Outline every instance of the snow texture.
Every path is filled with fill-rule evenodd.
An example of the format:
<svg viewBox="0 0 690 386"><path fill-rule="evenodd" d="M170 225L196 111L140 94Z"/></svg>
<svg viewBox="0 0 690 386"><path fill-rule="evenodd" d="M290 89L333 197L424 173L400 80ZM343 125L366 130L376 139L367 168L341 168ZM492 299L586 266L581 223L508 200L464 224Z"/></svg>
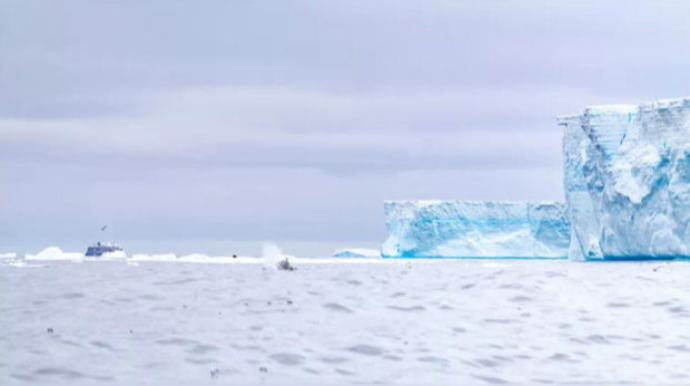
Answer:
<svg viewBox="0 0 690 386"><path fill-rule="evenodd" d="M382 249L383 257L422 258L545 258L558 259L567 257L570 234L570 224L565 215L566 209L565 204L553 202L479 202L457 201L392 201L385 203L386 225L389 235Z"/></svg>
<svg viewBox="0 0 690 386"><path fill-rule="evenodd" d="M663 100L638 106L603 106L586 108L581 115L559 117L559 124L564 126L564 182L569 215L573 227L570 257L574 260L614 260L690 258L690 98Z"/></svg>
<svg viewBox="0 0 690 386"><path fill-rule="evenodd" d="M377 258L381 257L381 251L373 249L355 248L346 248L344 249L339 249L334 252L333 257L340 258Z"/></svg>

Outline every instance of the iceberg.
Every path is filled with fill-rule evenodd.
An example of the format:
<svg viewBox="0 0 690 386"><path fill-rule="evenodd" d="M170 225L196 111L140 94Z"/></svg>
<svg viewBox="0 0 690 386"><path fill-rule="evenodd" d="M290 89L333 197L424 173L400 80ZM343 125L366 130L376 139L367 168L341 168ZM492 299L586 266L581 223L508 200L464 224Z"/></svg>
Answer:
<svg viewBox="0 0 690 386"><path fill-rule="evenodd" d="M355 248L346 248L344 249L339 249L334 252L333 257L338 258L380 258L382 253L378 250L373 249Z"/></svg>
<svg viewBox="0 0 690 386"><path fill-rule="evenodd" d="M165 253L163 254L154 254L150 255L146 254L133 254L130 258L131 261L143 261L162 262L175 261L178 259L176 254L172 253Z"/></svg>
<svg viewBox="0 0 690 386"><path fill-rule="evenodd" d="M115 250L110 252L106 252L97 257L94 258L94 260L99 260L103 261L107 260L111 260L126 259L127 257L126 253L124 251L120 250Z"/></svg>
<svg viewBox="0 0 690 386"><path fill-rule="evenodd" d="M185 255L178 258L179 261L198 262L205 262L213 258L205 254L199 253L190 253L192 254Z"/></svg>
<svg viewBox="0 0 690 386"><path fill-rule="evenodd" d="M384 204L386 227L389 235L382 248L382 257L417 258L529 258L562 259L567 258L570 241L570 224L566 214L566 207L564 203L550 202L502 202L444 201L389 201Z"/></svg>
<svg viewBox="0 0 690 386"><path fill-rule="evenodd" d="M564 129L564 185L569 218L572 223L570 258L574 260L618 260L690 258L690 97L653 102L636 106L602 106L586 108L580 115L558 117L558 122Z"/></svg>
<svg viewBox="0 0 690 386"><path fill-rule="evenodd" d="M27 254L24 259L28 260L65 261L76 261L84 259L84 255L80 253L67 252L63 252L60 248L54 246L46 248L37 254L35 255L31 255Z"/></svg>

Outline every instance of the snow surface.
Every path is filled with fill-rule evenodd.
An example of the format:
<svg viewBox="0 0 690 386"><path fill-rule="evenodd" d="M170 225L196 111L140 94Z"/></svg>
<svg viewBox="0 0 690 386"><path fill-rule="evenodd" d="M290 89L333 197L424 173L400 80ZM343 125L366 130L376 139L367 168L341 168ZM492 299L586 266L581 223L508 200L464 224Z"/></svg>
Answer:
<svg viewBox="0 0 690 386"><path fill-rule="evenodd" d="M567 261L484 261L435 259L324 259L317 264L294 263L298 270L289 272L265 268L262 264L193 265L177 262L139 262L137 267L116 261L74 263L59 261L42 262L43 266L30 269L0 265L0 325L3 329L0 341L0 384L4 386L34 385L271 385L296 386L349 385L537 385L566 383L584 385L690 385L690 339L687 332L690 313L690 262L573 264Z"/></svg>
<svg viewBox="0 0 690 386"><path fill-rule="evenodd" d="M354 248L346 248L334 251L333 257L340 258L377 258L381 257L381 251L376 249Z"/></svg>
<svg viewBox="0 0 690 386"><path fill-rule="evenodd" d="M570 226L565 214L565 204L550 202L489 202L453 201L391 201L385 203L385 213L386 225L389 235L382 249L382 256L387 257L416 257L491 258L549 258L553 259L566 258L569 244Z"/></svg>
<svg viewBox="0 0 690 386"><path fill-rule="evenodd" d="M690 257L690 98L659 101L638 106L602 106L586 108L581 115L559 118L559 123L565 127L563 148L565 165L564 182L569 214L573 227L570 257L575 260L628 259L662 259Z"/></svg>

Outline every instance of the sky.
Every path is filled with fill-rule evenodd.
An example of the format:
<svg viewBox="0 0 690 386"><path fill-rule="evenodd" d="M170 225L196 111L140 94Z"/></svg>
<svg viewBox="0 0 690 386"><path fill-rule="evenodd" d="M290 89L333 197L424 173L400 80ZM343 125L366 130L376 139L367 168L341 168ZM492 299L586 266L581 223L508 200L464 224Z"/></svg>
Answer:
<svg viewBox="0 0 690 386"><path fill-rule="evenodd" d="M133 253L198 252L213 254L256 253L263 241L272 240L293 254L329 255L333 247L377 247L386 238L382 202L389 199L505 200L563 200L561 134L555 116L580 112L586 105L627 104L690 95L690 1L653 0L543 1L384 0L182 1L66 1L0 0L0 252L36 252L52 244L77 252L99 239L113 239Z"/></svg>

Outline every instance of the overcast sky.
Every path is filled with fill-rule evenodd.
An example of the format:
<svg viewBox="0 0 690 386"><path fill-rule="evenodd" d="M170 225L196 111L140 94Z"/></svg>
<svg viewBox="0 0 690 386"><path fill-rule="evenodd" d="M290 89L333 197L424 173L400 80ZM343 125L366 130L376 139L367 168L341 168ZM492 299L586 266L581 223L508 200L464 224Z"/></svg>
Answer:
<svg viewBox="0 0 690 386"><path fill-rule="evenodd" d="M690 95L690 1L518 1L441 0L407 1L168 1L0 1L0 251L34 252L52 244L79 251L98 238L98 226L110 224L108 236L131 252L203 252L217 254L248 252L261 240L273 240L293 253L328 253L330 246L376 246L384 240L383 199L563 200L561 134L554 116L579 112L587 105L637 102Z"/></svg>

